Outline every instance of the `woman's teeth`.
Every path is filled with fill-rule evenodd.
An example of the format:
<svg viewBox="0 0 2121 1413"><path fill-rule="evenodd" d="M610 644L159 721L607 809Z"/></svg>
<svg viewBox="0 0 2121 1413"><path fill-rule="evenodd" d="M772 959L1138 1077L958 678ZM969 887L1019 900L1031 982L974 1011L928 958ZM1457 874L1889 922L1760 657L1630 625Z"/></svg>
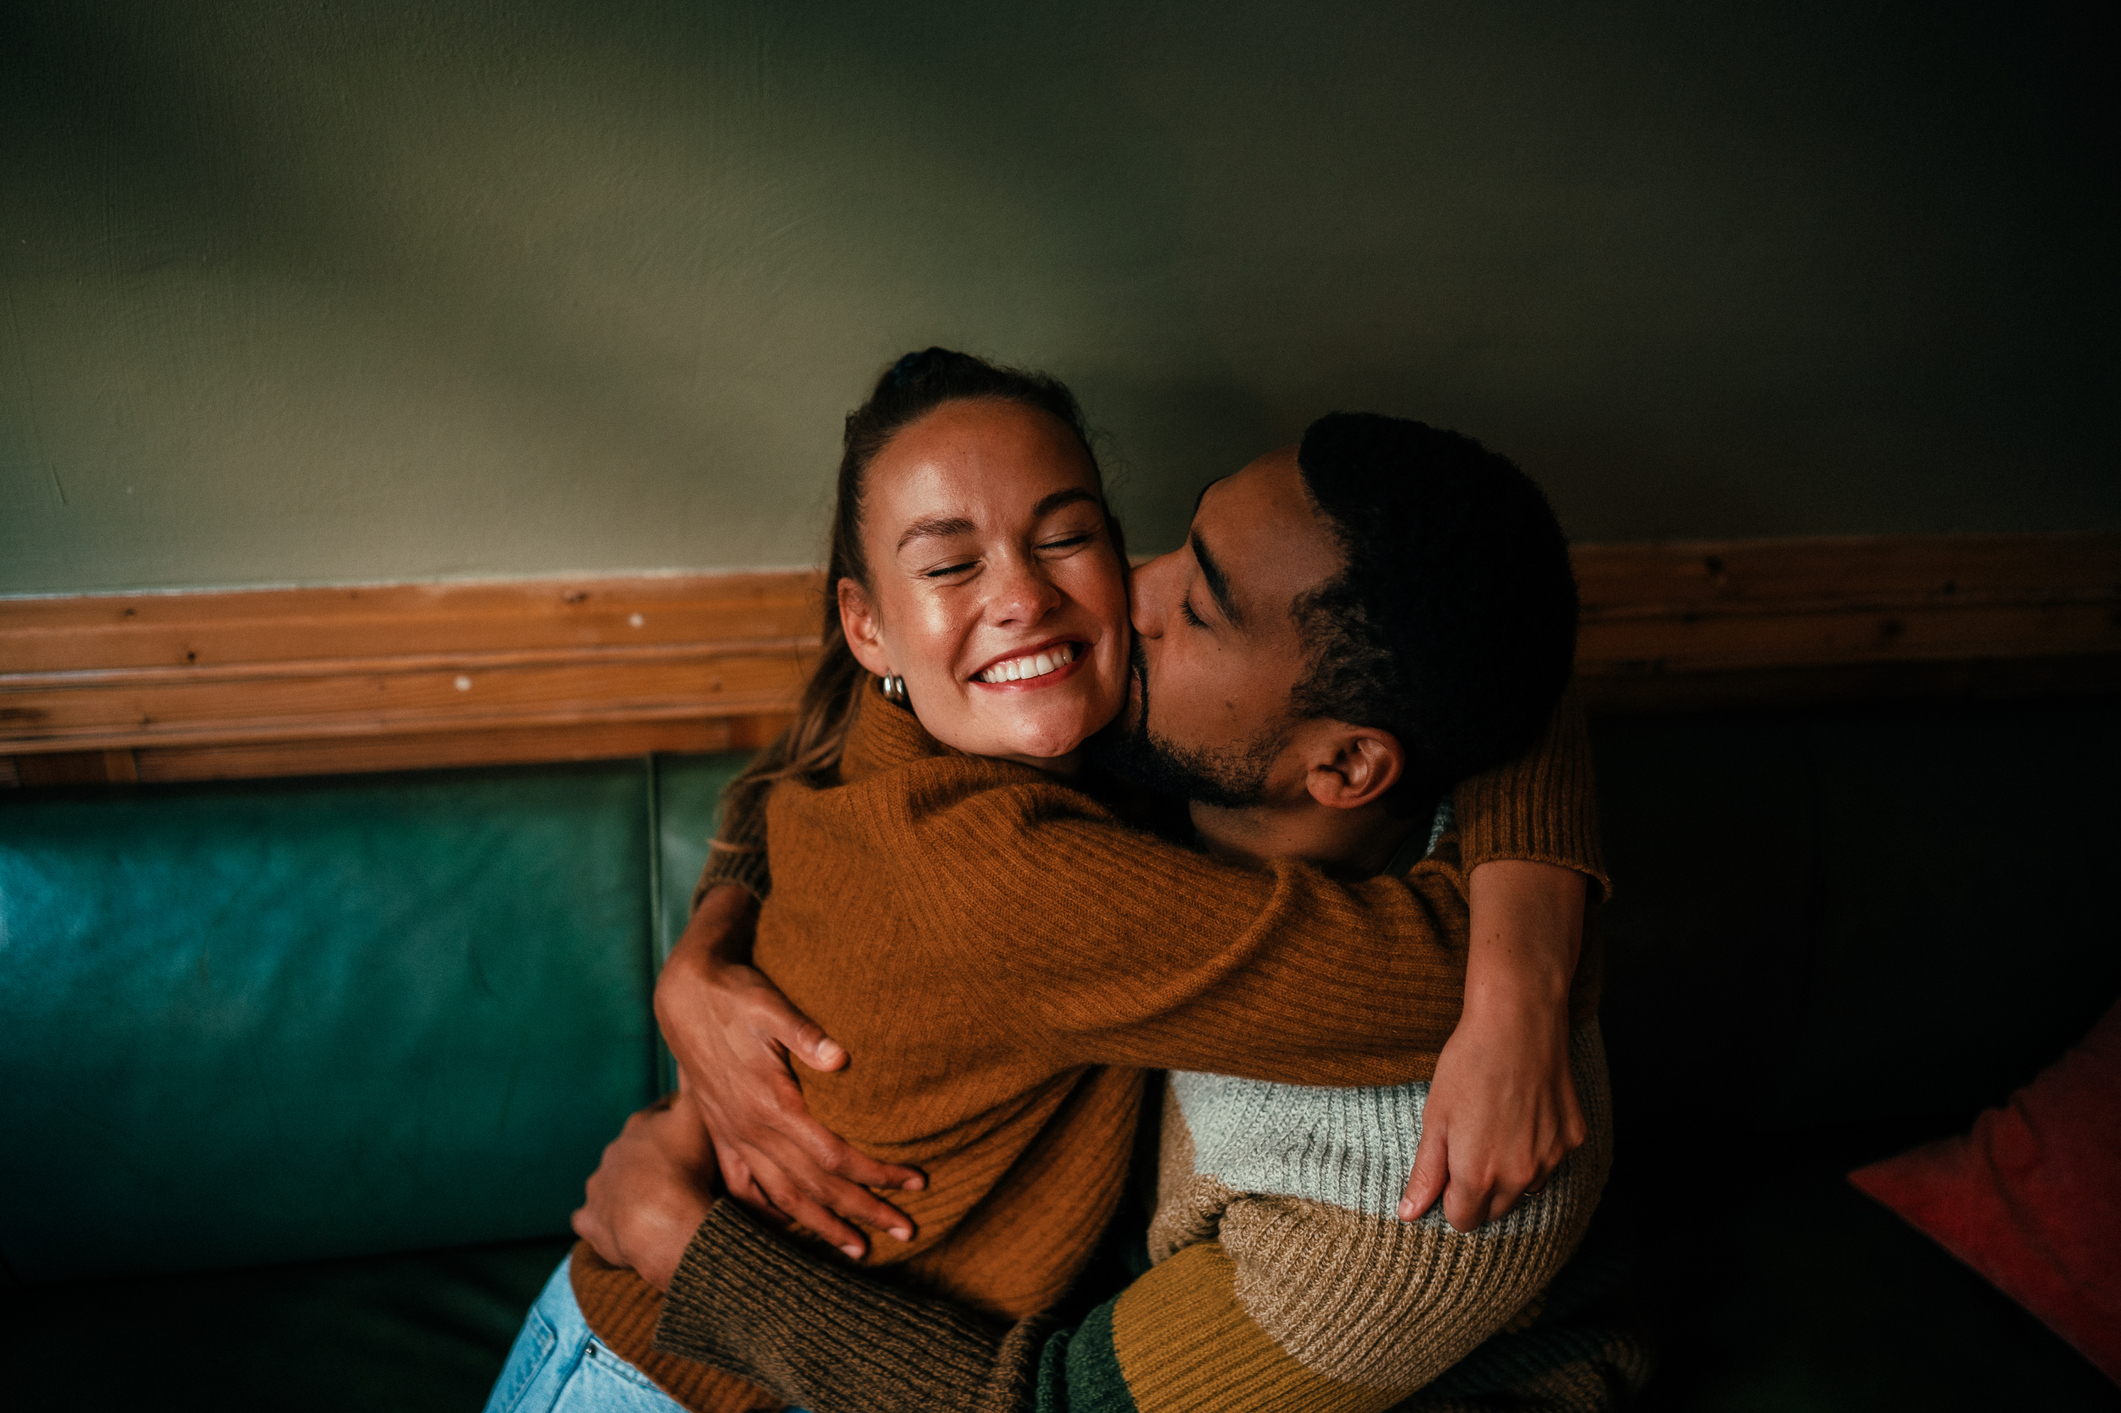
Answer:
<svg viewBox="0 0 2121 1413"><path fill-rule="evenodd" d="M1004 683L1040 677L1067 665L1075 659L1077 650L1074 644L1065 643L1035 654L999 663L977 674L975 680L987 683Z"/></svg>

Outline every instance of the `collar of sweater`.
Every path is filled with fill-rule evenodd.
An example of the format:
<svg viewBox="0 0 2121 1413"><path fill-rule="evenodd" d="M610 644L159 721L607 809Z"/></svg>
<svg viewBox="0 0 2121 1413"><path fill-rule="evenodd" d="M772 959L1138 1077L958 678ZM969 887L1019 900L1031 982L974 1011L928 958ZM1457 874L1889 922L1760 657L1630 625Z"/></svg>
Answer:
<svg viewBox="0 0 2121 1413"><path fill-rule="evenodd" d="M937 741L922 726L912 710L886 701L876 691L865 689L859 692L854 716L840 760L839 779L849 785L911 762L927 758L969 757Z"/></svg>

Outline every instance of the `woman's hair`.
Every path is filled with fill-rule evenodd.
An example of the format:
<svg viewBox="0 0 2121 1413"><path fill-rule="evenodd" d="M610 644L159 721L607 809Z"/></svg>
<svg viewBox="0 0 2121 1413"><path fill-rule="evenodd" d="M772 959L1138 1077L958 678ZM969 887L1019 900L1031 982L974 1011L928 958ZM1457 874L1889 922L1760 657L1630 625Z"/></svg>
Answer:
<svg viewBox="0 0 2121 1413"><path fill-rule="evenodd" d="M871 462L901 430L943 405L960 400L1003 400L1044 411L1066 425L1081 444L1102 498L1103 479L1076 398L1061 381L1042 373L1001 367L965 353L932 347L900 357L879 379L866 402L846 417L823 592L820 658L801 695L793 722L724 790L724 819L753 804L753 797L787 776L815 778L829 774L839 763L859 695L869 678L846 640L838 606L838 583L850 578L867 591L873 586L861 539L866 477ZM1107 510L1106 521L1121 562L1125 561L1118 525Z"/></svg>

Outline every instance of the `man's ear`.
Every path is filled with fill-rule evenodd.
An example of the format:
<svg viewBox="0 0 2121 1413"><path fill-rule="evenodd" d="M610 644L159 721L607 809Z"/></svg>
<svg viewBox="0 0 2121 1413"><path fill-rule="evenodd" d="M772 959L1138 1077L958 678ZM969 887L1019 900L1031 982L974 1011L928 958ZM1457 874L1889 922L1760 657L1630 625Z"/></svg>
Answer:
<svg viewBox="0 0 2121 1413"><path fill-rule="evenodd" d="M837 599L843 630L855 658L866 670L878 676L888 675L892 669L881 639L881 625L867 592L852 577L842 577L837 584Z"/></svg>
<svg viewBox="0 0 2121 1413"><path fill-rule="evenodd" d="M1354 809L1377 802L1402 777L1405 767L1405 752L1395 735L1375 728L1349 726L1344 723L1321 723L1329 728L1321 737L1306 778L1306 788L1316 802L1329 808Z"/></svg>

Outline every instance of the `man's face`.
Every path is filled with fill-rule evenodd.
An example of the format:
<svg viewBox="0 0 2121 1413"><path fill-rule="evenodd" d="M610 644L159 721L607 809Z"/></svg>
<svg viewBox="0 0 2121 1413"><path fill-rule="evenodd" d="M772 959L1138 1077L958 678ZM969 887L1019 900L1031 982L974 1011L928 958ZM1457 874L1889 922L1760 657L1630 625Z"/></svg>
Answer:
<svg viewBox="0 0 2121 1413"><path fill-rule="evenodd" d="M1204 491L1194 515L1187 544L1138 568L1133 577L1134 670L1114 752L1118 766L1146 783L1212 805L1238 809L1260 803L1282 786L1276 771L1291 729L1290 696L1309 664L1291 609L1296 598L1342 572L1344 554L1304 492L1294 447L1270 453Z"/></svg>

